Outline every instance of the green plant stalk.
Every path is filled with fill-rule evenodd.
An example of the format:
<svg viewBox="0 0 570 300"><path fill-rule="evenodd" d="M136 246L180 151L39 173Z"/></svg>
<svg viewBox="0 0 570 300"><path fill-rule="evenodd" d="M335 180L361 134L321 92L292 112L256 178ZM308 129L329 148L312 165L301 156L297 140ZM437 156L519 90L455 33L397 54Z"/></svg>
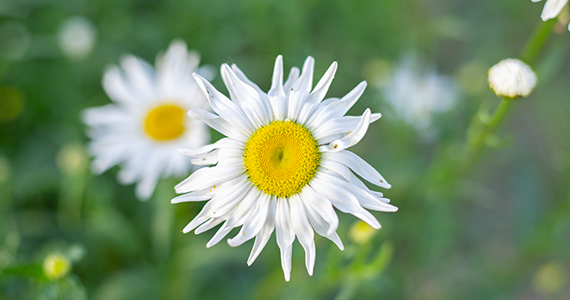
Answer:
<svg viewBox="0 0 570 300"><path fill-rule="evenodd" d="M479 131L479 133L468 139L467 146L465 152L465 158L461 172L464 169L468 169L472 166L486 141L500 126L506 119L510 112L516 100L502 98L497 108L484 129ZM473 124L470 126L475 126L478 124Z"/></svg>
<svg viewBox="0 0 570 300"><path fill-rule="evenodd" d="M482 125L485 127L477 132L475 127L481 124L473 122L467 132L475 131L476 133L468 138L466 145L464 160L460 168L460 174L467 170L472 166L482 149L488 138L492 136L500 127L504 123L517 100L502 98L500 103L487 123ZM556 23L555 19L544 22L540 21L525 45L520 55L521 60L532 66L549 37Z"/></svg>

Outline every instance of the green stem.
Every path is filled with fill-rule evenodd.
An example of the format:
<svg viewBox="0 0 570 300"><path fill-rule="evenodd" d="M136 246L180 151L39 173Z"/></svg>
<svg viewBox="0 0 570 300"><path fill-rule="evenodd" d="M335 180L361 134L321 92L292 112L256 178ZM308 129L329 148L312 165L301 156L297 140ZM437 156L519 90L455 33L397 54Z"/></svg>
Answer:
<svg viewBox="0 0 570 300"><path fill-rule="evenodd" d="M552 19L545 22L540 22L533 32L531 36L523 48L520 55L520 59L531 66L534 65L536 59L547 40L553 29L556 23L556 19Z"/></svg>
<svg viewBox="0 0 570 300"><path fill-rule="evenodd" d="M503 98L494 113L486 124L483 124L484 128L478 130L477 126L481 126L480 122L474 121L468 131L476 134L468 138L463 164L460 165L459 172L463 173L471 167L478 156L484 145L491 136L499 129L500 125L504 122L513 106L514 100ZM520 56L521 60L530 65L534 64L541 50L544 46L556 23L555 19L544 22L540 22L525 45Z"/></svg>
<svg viewBox="0 0 570 300"><path fill-rule="evenodd" d="M487 141L490 136L496 131L505 120L513 106L514 100L503 98L500 103L495 112L488 122L485 128L477 134L468 140L467 145L465 152L465 158L463 166L461 171L468 169L471 167L477 157L483 146Z"/></svg>

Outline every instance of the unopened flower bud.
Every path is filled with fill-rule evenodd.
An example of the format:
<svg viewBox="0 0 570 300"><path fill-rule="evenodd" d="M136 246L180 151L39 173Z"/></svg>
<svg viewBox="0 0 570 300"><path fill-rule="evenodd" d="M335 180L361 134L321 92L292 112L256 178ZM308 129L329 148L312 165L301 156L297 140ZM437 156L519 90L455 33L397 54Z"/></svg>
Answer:
<svg viewBox="0 0 570 300"><path fill-rule="evenodd" d="M491 88L498 96L514 99L521 97L526 97L530 95L535 87L537 82L537 77L531 67L517 59L505 59L492 67L489 71L488 81Z"/></svg>

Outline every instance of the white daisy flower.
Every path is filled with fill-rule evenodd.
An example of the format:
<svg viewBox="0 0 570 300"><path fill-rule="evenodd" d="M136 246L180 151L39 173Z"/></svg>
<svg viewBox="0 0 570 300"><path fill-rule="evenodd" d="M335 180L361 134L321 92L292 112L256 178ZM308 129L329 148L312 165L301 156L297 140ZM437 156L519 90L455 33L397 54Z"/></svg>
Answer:
<svg viewBox="0 0 570 300"><path fill-rule="evenodd" d="M546 21L554 18L558 16L564 7L568 2L568 0L547 0L542 12L541 17L543 21ZM530 0L533 2L539 2L543 0L541 0ZM569 24L568 30L570 30L570 26Z"/></svg>
<svg viewBox="0 0 570 300"><path fill-rule="evenodd" d="M443 113L448 111L454 107L458 99L459 95L457 85L452 77L444 75L438 74L434 67L426 67L422 59L417 54L408 54L399 64L395 69L392 77L383 89L384 98L391 107L396 117L417 130L421 134L426 138L435 134L434 129L432 125L434 116L438 113Z"/></svg>
<svg viewBox="0 0 570 300"><path fill-rule="evenodd" d="M107 68L103 77L103 87L107 94L115 103L99 107L86 109L83 113L83 121L90 127L88 133L92 140L88 148L94 157L92 164L93 172L99 174L120 163L121 169L118 173L118 180L123 184L131 184L136 182L136 196L143 201L152 195L157 182L162 177L187 175L192 166L189 159L177 152L178 147L201 147L209 141L209 129L201 122L188 117L185 113L191 109L207 107L207 102L196 82L192 77L192 72L198 70L200 56L195 50L188 52L186 44L180 40L175 40L170 45L165 54L158 54L156 62L156 69L141 59L128 54L121 62L122 69L114 65Z"/></svg>
<svg viewBox="0 0 570 300"><path fill-rule="evenodd" d="M199 214L183 229L184 233L194 230L197 235L222 223L224 224L207 244L209 248L221 240L235 227L242 226L238 234L227 242L232 246L238 246L255 237L255 242L248 261L250 266L268 241L274 229L281 254L281 262L286 281L290 279L292 244L296 236L305 250L305 260L308 273L312 276L315 259L314 230L319 234L330 239L342 250L344 246L336 232L339 221L334 208L354 215L378 230L381 225L367 209L390 212L397 211L381 193L369 190L353 173L380 187L391 188L385 179L371 166L358 156L347 149L360 141L366 132L370 123L380 118L380 114L372 114L368 108L360 117L343 116L360 97L367 84L363 82L341 99L333 98L323 100L337 69L337 62L333 63L312 91L314 58L308 57L299 76L299 68L293 67L284 84L282 56L277 56L271 89L266 93L248 79L236 65L221 65L222 77L229 91L231 100L219 92L206 80L198 75L194 75L216 114L200 110L190 110L190 116L203 121L227 137L215 143L193 150L180 150L185 154L194 158L193 163L200 165L216 165L200 169L176 186L176 192L185 194L173 199L172 203L209 200Z"/></svg>
<svg viewBox="0 0 570 300"><path fill-rule="evenodd" d="M534 89L537 83L537 77L532 68L523 62L517 59L505 59L493 66L488 73L488 81L491 89L499 96L513 99L520 97L526 97L530 95Z"/></svg>

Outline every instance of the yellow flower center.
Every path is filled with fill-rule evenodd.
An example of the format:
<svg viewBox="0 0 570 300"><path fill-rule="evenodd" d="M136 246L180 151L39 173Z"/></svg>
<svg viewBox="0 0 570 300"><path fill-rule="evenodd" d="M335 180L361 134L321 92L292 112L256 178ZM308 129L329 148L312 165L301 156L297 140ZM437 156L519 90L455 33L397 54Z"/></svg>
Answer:
<svg viewBox="0 0 570 300"><path fill-rule="evenodd" d="M244 166L251 182L259 189L267 194L282 197L287 197L297 194L315 176L320 160L320 154L317 143L310 131L301 125L292 121L275 121L263 127L258 128L249 139L245 146L244 157Z"/></svg>
<svg viewBox="0 0 570 300"><path fill-rule="evenodd" d="M145 130L148 135L155 140L160 141L165 141L174 139L180 136L185 131L184 122L185 111L177 105L167 104L166 105L162 105L155 108L149 112L145 120L144 125Z"/></svg>

